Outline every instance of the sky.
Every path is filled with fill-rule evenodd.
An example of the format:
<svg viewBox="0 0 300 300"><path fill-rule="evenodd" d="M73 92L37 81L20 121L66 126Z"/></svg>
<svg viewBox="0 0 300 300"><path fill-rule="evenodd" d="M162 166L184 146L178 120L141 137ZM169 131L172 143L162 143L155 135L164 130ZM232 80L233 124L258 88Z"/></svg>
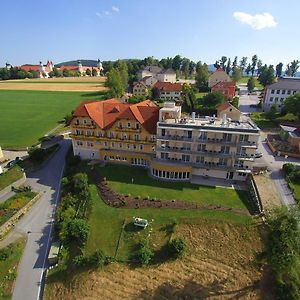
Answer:
<svg viewBox="0 0 300 300"><path fill-rule="evenodd" d="M143 58L149 56L160 58L173 57L177 54L198 61L213 63L223 55L232 58L246 56L250 57L255 53L266 64L287 63L295 59L300 59L300 41L297 28L300 9L300 0L255 0L144 0L0 0L1 19L0 66L4 66L7 61L15 66L28 63L37 65L41 59L45 64L49 58L55 63L78 59L90 59L113 60L127 58Z"/></svg>

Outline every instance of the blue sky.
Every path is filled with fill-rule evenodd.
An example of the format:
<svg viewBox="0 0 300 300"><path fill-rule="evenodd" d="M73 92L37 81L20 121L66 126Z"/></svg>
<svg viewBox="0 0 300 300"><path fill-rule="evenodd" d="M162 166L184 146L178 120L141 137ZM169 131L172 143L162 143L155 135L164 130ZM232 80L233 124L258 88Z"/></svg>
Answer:
<svg viewBox="0 0 300 300"><path fill-rule="evenodd" d="M234 56L251 56L256 53L265 63L289 62L294 59L300 59L300 41L298 37L297 22L299 18L300 0L178 0L174 1L168 0L46 0L1 0L1 21L2 25L1 36L0 67L7 61L14 65L19 65L25 63L37 63L41 60L51 59L56 63L63 61L82 58L90 59L113 60L120 58L142 58L152 55L159 58L180 54L196 61L201 60L208 63L212 63L223 55L234 58Z"/></svg>

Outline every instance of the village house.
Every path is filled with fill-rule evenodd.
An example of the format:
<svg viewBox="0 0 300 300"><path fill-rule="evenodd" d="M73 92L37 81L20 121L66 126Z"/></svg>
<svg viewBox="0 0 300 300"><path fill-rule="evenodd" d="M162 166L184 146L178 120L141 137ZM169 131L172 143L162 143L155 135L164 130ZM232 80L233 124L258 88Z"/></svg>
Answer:
<svg viewBox="0 0 300 300"><path fill-rule="evenodd" d="M286 141L294 152L300 152L300 127L288 126L284 125L280 125L280 136L284 142L285 141Z"/></svg>
<svg viewBox="0 0 300 300"><path fill-rule="evenodd" d="M147 96L149 92L148 88L144 82L142 81L138 82L133 85L133 96L139 97L142 96Z"/></svg>
<svg viewBox="0 0 300 300"><path fill-rule="evenodd" d="M138 71L137 76L138 74L138 79L141 80L146 77L151 77L157 80L158 81L164 82L168 82L175 83L176 81L176 72L172 69L168 69L164 70L161 68L157 66L147 66L142 70Z"/></svg>
<svg viewBox="0 0 300 300"><path fill-rule="evenodd" d="M263 107L265 112L269 111L270 107L275 104L280 112L281 112L283 105L284 100L288 97L300 91L300 78L298 77L282 77L277 80L279 81L267 86L265 89L264 99L264 103Z"/></svg>
<svg viewBox="0 0 300 300"><path fill-rule="evenodd" d="M158 81L154 86L154 88L158 90L159 94L159 98L166 101L167 100L181 100L182 89L182 85L179 83L162 82Z"/></svg>
<svg viewBox="0 0 300 300"><path fill-rule="evenodd" d="M235 95L235 84L232 82L218 82L218 83L211 87L211 91L214 92L219 92L223 94L225 100L229 100L233 98Z"/></svg>
<svg viewBox="0 0 300 300"><path fill-rule="evenodd" d="M211 88L217 84L217 83L222 82L231 82L231 78L230 77L223 69L224 68L218 68L214 73L209 76L208 81L208 87Z"/></svg>

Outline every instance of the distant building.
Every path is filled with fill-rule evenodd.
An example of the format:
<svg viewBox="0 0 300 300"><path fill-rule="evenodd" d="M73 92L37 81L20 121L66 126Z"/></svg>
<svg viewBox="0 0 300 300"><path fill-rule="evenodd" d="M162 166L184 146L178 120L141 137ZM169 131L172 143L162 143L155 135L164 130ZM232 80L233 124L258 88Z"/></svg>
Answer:
<svg viewBox="0 0 300 300"><path fill-rule="evenodd" d="M182 85L179 83L162 82L158 81L154 86L154 88L158 89L159 93L159 98L165 100L181 100L182 89Z"/></svg>
<svg viewBox="0 0 300 300"><path fill-rule="evenodd" d="M217 83L222 82L230 82L231 80L230 76L222 69L224 68L218 68L214 73L209 76L208 81L208 87L211 88L217 84Z"/></svg>
<svg viewBox="0 0 300 300"><path fill-rule="evenodd" d="M138 97L143 96L147 96L149 91L148 88L143 81L141 81L134 84L133 89L133 96L137 96Z"/></svg>
<svg viewBox="0 0 300 300"><path fill-rule="evenodd" d="M157 66L147 66L142 70L138 71L137 76L138 74L138 79L140 80L146 77L152 77L159 81L164 82L168 82L175 83L176 81L176 72L172 69L163 70L163 69Z"/></svg>
<svg viewBox="0 0 300 300"><path fill-rule="evenodd" d="M77 65L72 65L62 66L58 68L61 72L62 71L65 69L72 71L79 72L81 76L85 76L88 69L92 72L93 69L96 69L97 73L97 76L101 76L101 72L103 71L103 67L101 62L98 58L97 66L96 67L92 66L83 66L80 60L79 62L78 60Z"/></svg>
<svg viewBox="0 0 300 300"><path fill-rule="evenodd" d="M32 70L37 72L39 77L42 78L47 78L49 77L49 73L52 71L54 66L52 61L50 60L48 60L46 65L43 65L41 61L39 65L35 65L25 64L18 67L28 72Z"/></svg>
<svg viewBox="0 0 300 300"><path fill-rule="evenodd" d="M232 121L236 121L236 122L240 121L241 116L241 112L236 108L234 106L227 102L226 102L222 104L220 104L217 108L217 113L218 117L222 119L224 118L228 118Z"/></svg>
<svg viewBox="0 0 300 300"><path fill-rule="evenodd" d="M235 95L235 84L232 82L220 82L215 85L211 87L211 91L214 92L219 92L223 94L225 100L227 100L232 99Z"/></svg>
<svg viewBox="0 0 300 300"><path fill-rule="evenodd" d="M286 98L300 91L300 78L298 77L282 77L278 79L278 81L270 85L269 85L265 88L264 105L263 104L264 111L269 111L270 107L275 104L276 104L279 111L283 110L282 109L283 103Z"/></svg>
<svg viewBox="0 0 300 300"><path fill-rule="evenodd" d="M282 139L288 143L295 152L299 152L300 150L300 127L294 127L290 126L280 125L281 130L280 131L280 135Z"/></svg>

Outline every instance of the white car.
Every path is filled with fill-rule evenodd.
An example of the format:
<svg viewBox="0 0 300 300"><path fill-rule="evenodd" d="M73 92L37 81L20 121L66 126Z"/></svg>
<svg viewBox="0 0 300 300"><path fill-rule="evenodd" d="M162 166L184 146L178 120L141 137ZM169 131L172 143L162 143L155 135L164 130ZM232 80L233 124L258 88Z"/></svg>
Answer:
<svg viewBox="0 0 300 300"><path fill-rule="evenodd" d="M134 218L134 225L137 226L144 228L146 228L148 225L148 221L146 219L138 218Z"/></svg>

